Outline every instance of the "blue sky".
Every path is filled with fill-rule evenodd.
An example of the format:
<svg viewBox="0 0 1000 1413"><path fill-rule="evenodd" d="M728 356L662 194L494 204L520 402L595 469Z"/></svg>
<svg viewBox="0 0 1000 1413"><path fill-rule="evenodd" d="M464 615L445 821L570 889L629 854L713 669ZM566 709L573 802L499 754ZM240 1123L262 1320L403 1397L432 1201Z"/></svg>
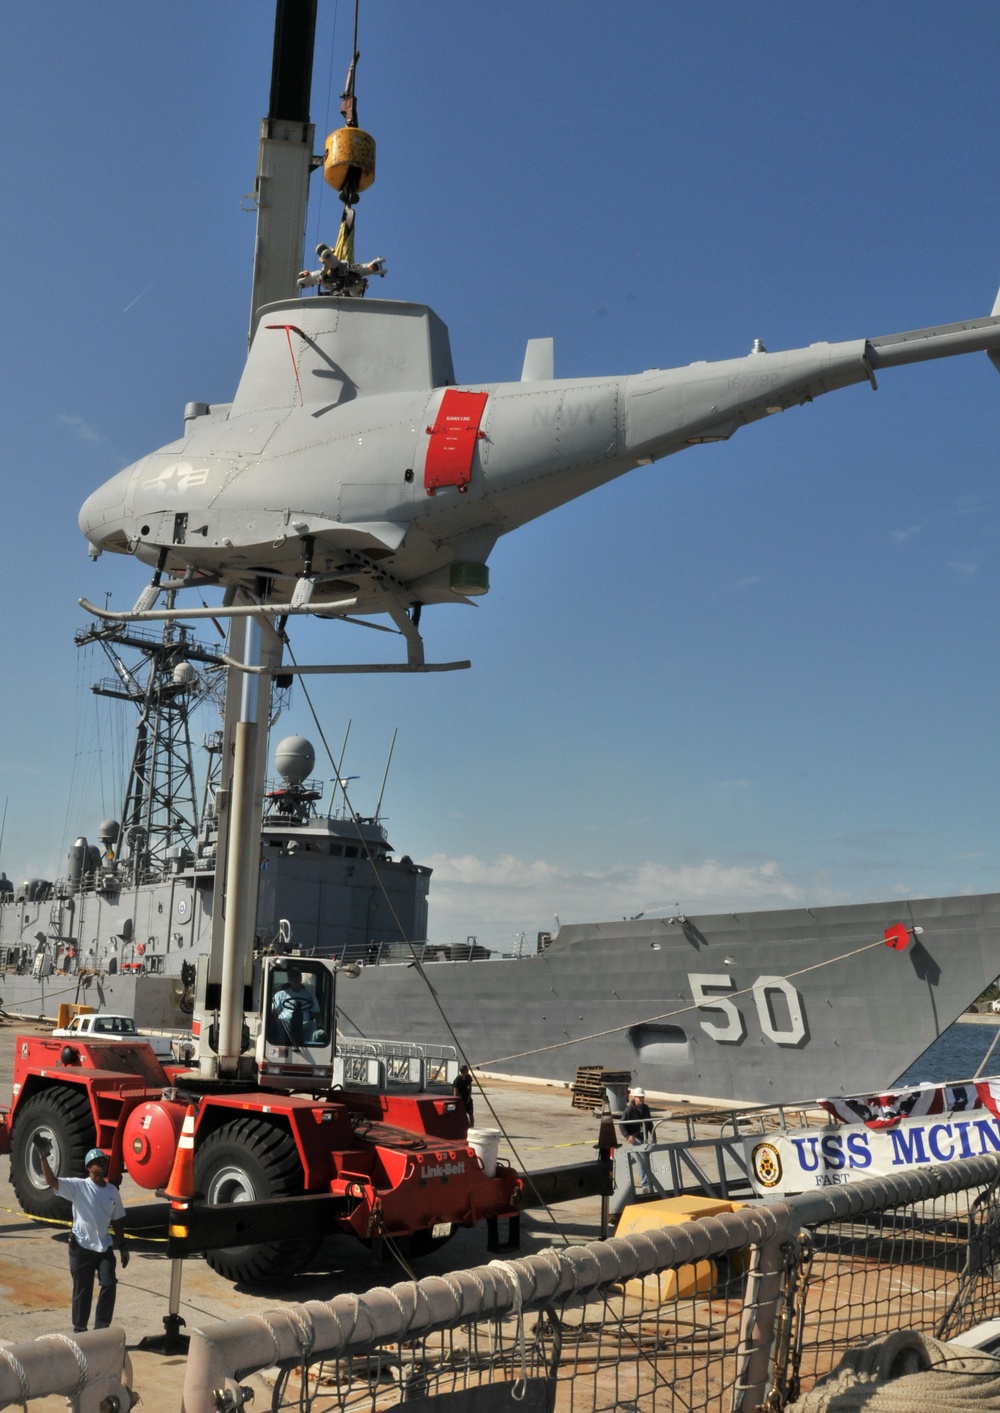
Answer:
<svg viewBox="0 0 1000 1413"><path fill-rule="evenodd" d="M418 679L327 679L313 690L331 742L353 721L347 760L357 809L373 809L393 728L400 732L383 808L395 846L433 867L430 934L509 947L521 931L663 907L694 911L989 890L998 888L998 375L983 355L884 372L878 393L855 387L635 473L505 538L491 557L491 594L476 608L437 608L422 621L430 658L472 657L471 672ZM391 272L377 294L429 303L449 325L459 381L517 378L526 337L554 335L557 376L616 374L744 354L757 336L771 349L888 333L990 312L1000 277L1000 164L994 123L1000 28L994 3L807 6L795 3L468 3L367 0L360 18L359 116L378 141L378 181L358 207L358 255L385 255ZM258 125L267 103L273 12L267 0L174 0L169 6L41 1L0 9L0 110L4 134L2 407L4 651L0 668L0 807L8 801L0 863L12 878L59 873L70 840L112 810L113 732L96 724L89 683L105 666L75 653L79 594L131 606L147 573L126 558L90 563L75 521L80 502L111 473L178 435L186 400L229 401L244 360L254 222L239 200L253 186ZM312 106L318 144L333 125L349 54L351 5L321 0ZM295 629L298 659L356 658L373 635L319 624ZM306 243L334 237L340 208L317 180ZM278 729L316 736L299 695Z"/></svg>

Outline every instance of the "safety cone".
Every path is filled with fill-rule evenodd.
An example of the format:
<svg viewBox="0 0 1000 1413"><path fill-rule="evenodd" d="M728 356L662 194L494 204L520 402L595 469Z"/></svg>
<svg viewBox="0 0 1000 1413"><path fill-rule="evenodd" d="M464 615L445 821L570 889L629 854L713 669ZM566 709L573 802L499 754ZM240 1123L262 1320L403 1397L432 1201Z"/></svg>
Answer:
<svg viewBox="0 0 1000 1413"><path fill-rule="evenodd" d="M606 1182L601 1193L600 1226L600 1235L602 1240L607 1239L610 1227L610 1197L614 1190L614 1151L620 1144L609 1102L606 1096L603 1103L597 1146L599 1162L606 1170L605 1174Z"/></svg>
<svg viewBox="0 0 1000 1413"><path fill-rule="evenodd" d="M189 1105L184 1119L176 1153L167 1185L163 1191L165 1196L173 1202L186 1204L193 1198L195 1190L194 1167L194 1135L196 1110L194 1105Z"/></svg>
<svg viewBox="0 0 1000 1413"><path fill-rule="evenodd" d="M601 1150L611 1150L619 1146L619 1142L613 1117L607 1099L605 1099L602 1110L597 1146Z"/></svg>

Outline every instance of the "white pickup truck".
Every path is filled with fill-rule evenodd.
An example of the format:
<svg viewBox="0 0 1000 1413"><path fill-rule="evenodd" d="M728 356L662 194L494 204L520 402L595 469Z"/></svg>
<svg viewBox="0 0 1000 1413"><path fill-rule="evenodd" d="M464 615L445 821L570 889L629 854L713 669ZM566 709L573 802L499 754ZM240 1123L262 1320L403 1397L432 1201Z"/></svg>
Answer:
<svg viewBox="0 0 1000 1413"><path fill-rule="evenodd" d="M52 1037L79 1040L92 1039L119 1041L141 1041L149 1044L159 1060L174 1060L174 1054L171 1039L166 1036L144 1033L138 1030L132 1017L124 1015L101 1013L75 1015L66 1027L53 1029Z"/></svg>

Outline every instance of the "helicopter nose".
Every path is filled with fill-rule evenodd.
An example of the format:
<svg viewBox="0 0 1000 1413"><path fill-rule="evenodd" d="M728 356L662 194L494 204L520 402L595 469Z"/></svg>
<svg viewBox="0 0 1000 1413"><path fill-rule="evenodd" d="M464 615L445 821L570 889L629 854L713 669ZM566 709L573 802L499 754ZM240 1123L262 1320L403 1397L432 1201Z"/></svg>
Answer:
<svg viewBox="0 0 1000 1413"><path fill-rule="evenodd" d="M121 552L127 551L128 539L124 526L126 518L126 496L135 468L129 467L108 480L87 498L79 512L79 526L84 535L96 548Z"/></svg>

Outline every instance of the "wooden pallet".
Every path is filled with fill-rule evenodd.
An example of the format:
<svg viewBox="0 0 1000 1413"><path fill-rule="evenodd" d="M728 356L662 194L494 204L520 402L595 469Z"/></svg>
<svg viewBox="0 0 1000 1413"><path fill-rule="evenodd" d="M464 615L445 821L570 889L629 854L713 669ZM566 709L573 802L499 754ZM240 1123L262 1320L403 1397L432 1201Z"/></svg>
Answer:
<svg viewBox="0 0 1000 1413"><path fill-rule="evenodd" d="M592 1111L600 1111L604 1105L607 1085L630 1085L632 1078L630 1071L607 1071L600 1065L578 1067L576 1078L572 1090L572 1107Z"/></svg>

